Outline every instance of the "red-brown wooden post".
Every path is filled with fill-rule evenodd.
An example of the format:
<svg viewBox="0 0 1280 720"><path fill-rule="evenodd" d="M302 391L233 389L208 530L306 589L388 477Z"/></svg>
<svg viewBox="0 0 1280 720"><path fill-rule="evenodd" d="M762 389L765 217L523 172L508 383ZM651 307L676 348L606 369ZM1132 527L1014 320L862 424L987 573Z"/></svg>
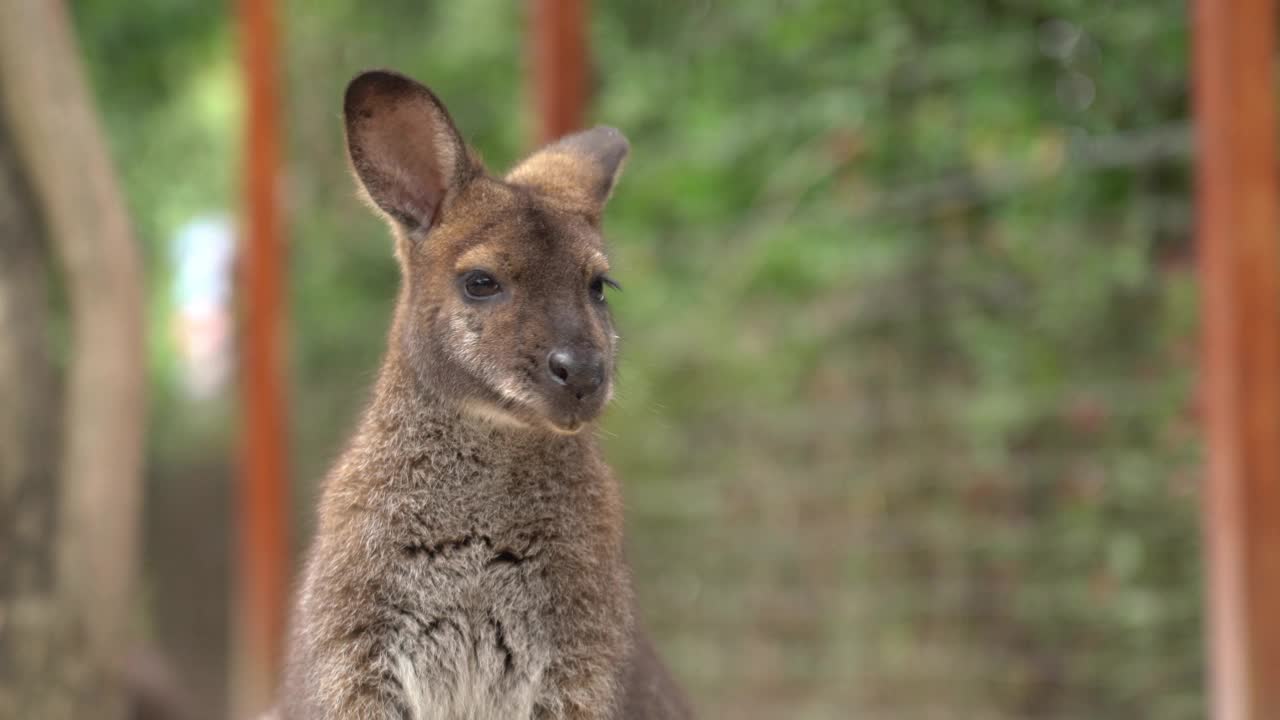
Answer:
<svg viewBox="0 0 1280 720"><path fill-rule="evenodd" d="M1196 118L1198 245L1202 291L1203 391L1208 455L1203 517L1206 548L1210 678L1214 720L1275 720L1280 717L1280 262L1274 76L1276 14L1273 0L1195 0L1193 14L1194 108Z"/></svg>
<svg viewBox="0 0 1280 720"><path fill-rule="evenodd" d="M542 144L582 127L584 121L587 92L586 0L532 0L529 9L529 23L533 94L538 121L537 140Z"/></svg>
<svg viewBox="0 0 1280 720"><path fill-rule="evenodd" d="M288 490L285 451L284 369L283 365L284 249L277 191L280 164L278 36L273 0L240 0L238 7L246 101L244 176L240 254L241 386L243 407L242 464L239 498L235 602L233 608L232 708L236 717L254 717L269 706L277 682L283 635L289 568L287 544Z"/></svg>

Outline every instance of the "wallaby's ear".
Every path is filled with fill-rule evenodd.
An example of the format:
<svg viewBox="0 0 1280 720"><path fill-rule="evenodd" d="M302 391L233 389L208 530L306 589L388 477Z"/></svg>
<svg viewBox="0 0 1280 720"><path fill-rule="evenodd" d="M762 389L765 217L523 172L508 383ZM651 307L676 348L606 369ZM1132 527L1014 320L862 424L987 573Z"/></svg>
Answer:
<svg viewBox="0 0 1280 720"><path fill-rule="evenodd" d="M357 76L349 84L344 96L344 118L348 152L353 170L371 201L406 233L424 232L431 227L446 196L469 180L478 171L445 107L427 87L405 76L390 71L368 71Z"/></svg>
<svg viewBox="0 0 1280 720"><path fill-rule="evenodd" d="M622 133L611 127L599 126L592 129L565 136L535 152L508 173L506 180L512 183L531 186L558 198L597 221L621 171L625 159L629 151L629 145Z"/></svg>

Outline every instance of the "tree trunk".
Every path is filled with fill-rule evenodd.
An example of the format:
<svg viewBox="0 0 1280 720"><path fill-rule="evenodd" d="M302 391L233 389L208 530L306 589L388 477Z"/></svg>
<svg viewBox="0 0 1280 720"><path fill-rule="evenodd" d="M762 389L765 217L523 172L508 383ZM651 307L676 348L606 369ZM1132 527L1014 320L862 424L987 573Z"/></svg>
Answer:
<svg viewBox="0 0 1280 720"><path fill-rule="evenodd" d="M0 101L7 120L4 162L0 274L0 382L0 497L6 514L3 576L7 578L0 619L0 716L56 720L89 717L117 720L126 712L119 672L128 648L128 626L134 601L144 403L141 268L128 217L93 109L65 6L51 0L0 1ZM60 400L51 390L53 376L44 347L47 318L41 236L48 239L65 286L70 318L70 349L64 396ZM45 233L38 231L35 218L42 217Z"/></svg>
<svg viewBox="0 0 1280 720"><path fill-rule="evenodd" d="M61 410L46 334L48 323L47 257L31 199L18 168L10 136L0 126L0 339L0 441L0 613L0 717L72 717L95 681L61 660L65 657L83 657L83 633L75 615L59 599L54 569L54 538Z"/></svg>

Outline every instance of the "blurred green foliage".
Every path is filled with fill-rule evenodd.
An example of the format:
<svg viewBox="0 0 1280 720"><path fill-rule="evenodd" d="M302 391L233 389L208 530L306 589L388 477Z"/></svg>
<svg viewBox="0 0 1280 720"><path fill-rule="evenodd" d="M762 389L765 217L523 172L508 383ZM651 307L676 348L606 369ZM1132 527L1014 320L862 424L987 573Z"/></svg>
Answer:
<svg viewBox="0 0 1280 720"><path fill-rule="evenodd" d="M606 221L623 293L613 296L625 347L619 399L601 434L627 488L633 557L647 619L708 718L1202 718L1198 535L1195 523L1197 438L1191 414L1195 301L1188 260L1187 28L1182 0L776 1L649 3L603 0L591 4L595 120L625 129L634 153ZM342 86L359 68L393 66L432 84L493 168L505 167L527 149L532 125L525 85L524 6L499 0L448 3L293 0L285 8L293 422L300 522L306 524L317 482L354 420L376 367L397 279L384 229L356 202L343 159L338 107ZM220 3L78 0L76 17L137 220L150 250L156 328L168 320L166 241L181 221L235 205L239 100L234 29ZM157 331L153 459L179 478L184 454L228 445L227 409L195 408L175 394L167 336Z"/></svg>

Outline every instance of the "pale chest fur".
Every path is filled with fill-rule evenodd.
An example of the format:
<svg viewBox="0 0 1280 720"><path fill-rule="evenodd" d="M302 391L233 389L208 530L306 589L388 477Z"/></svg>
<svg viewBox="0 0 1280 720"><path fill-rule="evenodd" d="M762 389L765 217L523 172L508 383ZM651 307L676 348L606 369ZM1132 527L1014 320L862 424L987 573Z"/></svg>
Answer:
<svg viewBox="0 0 1280 720"><path fill-rule="evenodd" d="M536 573L525 573L519 565L505 559L486 542L476 541L459 548L441 551L451 556L423 560L445 566L439 569L425 568L413 578L419 591L396 612L404 612L406 630L392 642L392 673L405 694L406 717L415 720L496 720L500 718L534 718L535 703L554 689L546 686L547 669L555 658L556 646L546 620L555 612L546 589Z"/></svg>

